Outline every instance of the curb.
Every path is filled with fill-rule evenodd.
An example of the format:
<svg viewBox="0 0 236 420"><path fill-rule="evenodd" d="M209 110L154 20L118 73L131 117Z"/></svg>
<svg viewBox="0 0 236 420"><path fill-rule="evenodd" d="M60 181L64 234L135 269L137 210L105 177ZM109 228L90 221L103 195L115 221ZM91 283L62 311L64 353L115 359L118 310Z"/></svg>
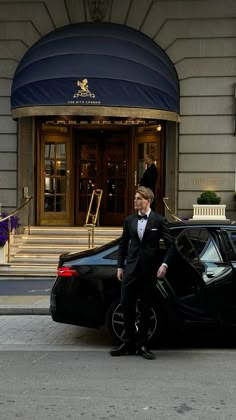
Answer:
<svg viewBox="0 0 236 420"><path fill-rule="evenodd" d="M0 307L0 315L50 315L50 313L49 308L28 307L13 307L4 306Z"/></svg>
<svg viewBox="0 0 236 420"><path fill-rule="evenodd" d="M50 309L50 295L42 295L30 296L32 295L27 296L23 295L24 296L0 296L0 315L50 315L49 309Z"/></svg>

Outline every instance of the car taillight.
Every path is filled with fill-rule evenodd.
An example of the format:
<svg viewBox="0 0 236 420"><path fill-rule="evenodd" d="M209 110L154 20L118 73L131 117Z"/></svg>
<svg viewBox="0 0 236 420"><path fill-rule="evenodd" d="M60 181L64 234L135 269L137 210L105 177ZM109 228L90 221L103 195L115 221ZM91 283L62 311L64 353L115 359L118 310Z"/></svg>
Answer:
<svg viewBox="0 0 236 420"><path fill-rule="evenodd" d="M79 272L72 268L72 267L63 266L61 267L57 267L57 275L61 277L68 277L75 276L79 276Z"/></svg>

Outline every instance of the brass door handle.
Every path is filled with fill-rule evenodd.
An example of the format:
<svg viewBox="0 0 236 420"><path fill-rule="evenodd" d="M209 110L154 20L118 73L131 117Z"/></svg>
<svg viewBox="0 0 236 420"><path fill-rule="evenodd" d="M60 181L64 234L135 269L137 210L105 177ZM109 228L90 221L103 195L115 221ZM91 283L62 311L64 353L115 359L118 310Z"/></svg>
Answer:
<svg viewBox="0 0 236 420"><path fill-rule="evenodd" d="M68 170L70 169L66 170L66 183L68 187L70 184L70 170Z"/></svg>

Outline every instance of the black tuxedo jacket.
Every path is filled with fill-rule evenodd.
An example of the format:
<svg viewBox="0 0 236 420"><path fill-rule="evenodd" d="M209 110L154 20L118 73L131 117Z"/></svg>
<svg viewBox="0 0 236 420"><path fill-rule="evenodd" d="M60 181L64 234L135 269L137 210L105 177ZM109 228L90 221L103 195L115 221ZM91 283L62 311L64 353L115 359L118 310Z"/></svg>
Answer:
<svg viewBox="0 0 236 420"><path fill-rule="evenodd" d="M118 260L118 268L125 268L125 277L133 274L138 263L140 263L143 271L147 274L147 277L152 276L156 276L157 270L162 262L169 264L174 254L175 254L174 241L171 235L166 219L157 213L151 211L148 218L142 241L140 241L137 231L138 215L137 213L130 215L125 219L123 231L119 247ZM159 254L159 242L161 238L163 238L167 247L167 251L163 261L160 261Z"/></svg>
<svg viewBox="0 0 236 420"><path fill-rule="evenodd" d="M154 193L155 195L155 187L157 179L157 175L158 175L157 169L154 163L148 167L144 173L142 178L139 183L140 186L144 186L150 188Z"/></svg>

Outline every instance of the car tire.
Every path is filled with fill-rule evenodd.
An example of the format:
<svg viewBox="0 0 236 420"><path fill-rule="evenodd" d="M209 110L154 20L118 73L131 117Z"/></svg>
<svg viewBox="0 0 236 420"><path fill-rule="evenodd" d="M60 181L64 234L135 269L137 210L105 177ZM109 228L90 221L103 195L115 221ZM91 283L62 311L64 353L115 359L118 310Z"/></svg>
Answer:
<svg viewBox="0 0 236 420"><path fill-rule="evenodd" d="M109 307L106 314L105 322L105 326L111 336L116 343L120 343L120 342L124 341L124 324L123 315L121 307L119 300L115 300ZM160 339L163 333L164 329L164 314L160 306L158 304L150 308L150 318L149 339L148 337L149 343L153 343ZM136 326L138 330L138 319L139 313L137 307L137 319Z"/></svg>

